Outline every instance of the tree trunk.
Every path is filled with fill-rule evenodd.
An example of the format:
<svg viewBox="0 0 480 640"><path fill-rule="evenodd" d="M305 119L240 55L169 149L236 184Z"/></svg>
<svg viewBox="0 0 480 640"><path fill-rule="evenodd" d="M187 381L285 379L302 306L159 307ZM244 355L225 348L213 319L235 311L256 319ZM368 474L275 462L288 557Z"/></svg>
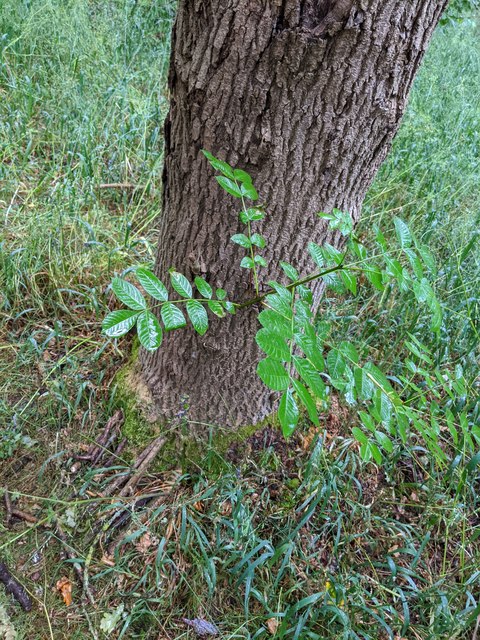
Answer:
<svg viewBox="0 0 480 640"><path fill-rule="evenodd" d="M170 79L171 107L165 128L164 203L161 219L156 273L163 279L171 266L192 278L199 273L213 286L226 289L232 301L253 297L247 271L238 267L245 250L229 241L232 234L244 230L238 220L238 201L223 193L213 178L213 172L200 151L204 149L251 174L268 215L256 230L266 236L268 268L261 271L263 282L279 278L278 260L287 260L304 275L314 271L306 247L311 240L321 244L326 241L338 246L342 241L314 214L336 208L349 212L356 223L364 196L388 151L403 114L411 85L435 26L447 4L447 0L181 0L173 33ZM168 334L158 353L141 355L143 379L152 392L160 415L173 417L186 401L192 423L232 426L257 423L274 409L275 398L256 377L255 368L260 356L254 340L258 310L249 310L224 319L212 319L208 333L201 338L190 328Z"/></svg>

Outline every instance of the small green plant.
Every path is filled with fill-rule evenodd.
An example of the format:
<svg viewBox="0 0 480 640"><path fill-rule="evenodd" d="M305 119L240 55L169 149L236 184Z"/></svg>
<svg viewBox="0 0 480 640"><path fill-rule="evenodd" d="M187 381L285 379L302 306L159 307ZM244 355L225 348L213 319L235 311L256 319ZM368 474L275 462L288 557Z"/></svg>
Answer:
<svg viewBox="0 0 480 640"><path fill-rule="evenodd" d="M212 288L204 279L196 277L192 283L182 274L174 270L169 273L171 287L179 295L171 300L166 286L150 271L142 267L136 269L135 275L139 283L156 304L151 308L139 289L125 279L115 278L112 285L115 296L129 308L111 312L102 323L107 337L121 337L136 325L140 342L149 352L161 347L163 332L186 327L186 315L200 336L208 330L208 311L220 317L239 312L253 305L261 307L258 317L260 327L254 339L266 356L258 363L257 374L267 387L280 395L278 414L283 433L287 437L293 433L298 423L302 406L315 426L319 424L319 412L327 408L333 390L343 395L348 405L356 408L359 421L351 432L360 445L363 459L382 463L382 452L392 453L396 438L405 444L414 431L441 462L447 459L439 444L442 418L457 445L459 417L434 409L431 396L462 385L461 379L447 371L427 371L419 365L430 359L414 335L406 347L420 364L410 360L406 365L412 377L392 378L380 370L365 351L349 341L332 342L330 324L315 314L316 308L310 285L321 279L326 288L355 296L361 279L386 295L396 287L414 297L416 305L425 305L430 311L432 332L439 333L442 326L442 311L431 282L436 276L435 262L427 246L421 243L403 220L394 218L396 241L393 248L377 228L374 251L368 250L354 233L352 221L348 213L337 210L317 214L344 237L343 251L327 243L321 246L311 242L307 248L316 270L301 276L293 265L281 260L280 267L289 282L268 281L266 292L260 293L260 270L268 265L261 252L266 246L266 239L254 230L254 223L265 218L264 208L255 205L258 195L249 174L203 151L212 166L218 173L216 180L224 190L243 203L238 217L245 226L245 233L233 235L231 241L243 247L246 252L239 265L252 273L255 295L252 299L241 302L229 300L226 290ZM424 404L433 406L427 419L417 410L420 395ZM464 428L465 436L470 438L469 449L475 444ZM480 429L473 436L480 442ZM416 397L412 405L412 388Z"/></svg>

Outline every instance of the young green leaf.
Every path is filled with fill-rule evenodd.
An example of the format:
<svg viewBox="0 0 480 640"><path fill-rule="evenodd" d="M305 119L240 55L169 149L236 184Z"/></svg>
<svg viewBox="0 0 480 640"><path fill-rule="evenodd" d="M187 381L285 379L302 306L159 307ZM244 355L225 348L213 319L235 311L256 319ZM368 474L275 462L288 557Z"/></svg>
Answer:
<svg viewBox="0 0 480 640"><path fill-rule="evenodd" d="M252 269L254 266L254 262L251 257L247 256L246 256L241 260L240 267L248 269Z"/></svg>
<svg viewBox="0 0 480 640"><path fill-rule="evenodd" d="M347 212L343 212L337 209L333 209L332 214L320 213L316 214L321 218L331 221L329 226L333 229L337 229L343 234L341 235L347 236L351 234L353 230L353 222L350 216Z"/></svg>
<svg viewBox="0 0 480 640"><path fill-rule="evenodd" d="M245 235L243 234L234 234L230 239L233 243L237 244L245 248L251 248L252 244L251 240Z"/></svg>
<svg viewBox="0 0 480 640"><path fill-rule="evenodd" d="M374 442L369 442L369 447L372 455L375 461L378 465L381 465L383 460L382 454L377 446Z"/></svg>
<svg viewBox="0 0 480 640"><path fill-rule="evenodd" d="M262 267L267 267L267 262L263 256L257 254L254 258L254 263L257 264Z"/></svg>
<svg viewBox="0 0 480 640"><path fill-rule="evenodd" d="M312 423L319 427L319 421L318 414L315 402L306 388L302 383L297 380L292 380L293 386L300 400L305 407Z"/></svg>
<svg viewBox="0 0 480 640"><path fill-rule="evenodd" d="M313 293L309 287L305 285L299 285L296 287L296 291L300 298L309 304L313 304Z"/></svg>
<svg viewBox="0 0 480 640"><path fill-rule="evenodd" d="M282 269L287 276L290 281L294 282L298 280L299 280L299 274L297 270L291 265L285 262L280 261L280 265Z"/></svg>
<svg viewBox="0 0 480 640"><path fill-rule="evenodd" d="M342 377L346 369L346 364L345 360L343 356L338 349L332 348L329 352L327 358L327 364L330 375L332 379L336 380Z"/></svg>
<svg viewBox="0 0 480 640"><path fill-rule="evenodd" d="M196 300L191 300L186 303L186 307L187 313L196 332L200 334L200 335L204 335L208 328L208 316L206 311L204 307L201 303Z"/></svg>
<svg viewBox="0 0 480 640"><path fill-rule="evenodd" d="M214 169L218 170L222 173L228 178L234 179L234 171L232 167L227 163L219 159L214 156L209 152L203 149L202 152L208 160Z"/></svg>
<svg viewBox="0 0 480 640"><path fill-rule="evenodd" d="M293 360L296 371L306 384L312 391L315 397L322 400L326 400L326 389L325 384L318 371L314 368L312 364L306 360L294 355Z"/></svg>
<svg viewBox="0 0 480 640"><path fill-rule="evenodd" d="M291 307L291 303L284 297L280 294L276 293L277 294L270 294L266 296L265 301L268 308L272 309L285 317L289 319L293 317L293 311Z"/></svg>
<svg viewBox="0 0 480 640"><path fill-rule="evenodd" d="M340 274L342 280L347 290L348 290L355 295L357 294L357 282L356 278L351 271L347 270L343 270Z"/></svg>
<svg viewBox="0 0 480 640"><path fill-rule="evenodd" d="M404 248L411 246L412 242L412 235L409 228L405 222L396 216L394 219L394 224L398 240L401 247Z"/></svg>
<svg viewBox="0 0 480 640"><path fill-rule="evenodd" d="M247 224L249 222L260 220L264 219L265 215L264 210L257 208L249 208L249 209L241 211L239 214L240 219L243 224Z"/></svg>
<svg viewBox="0 0 480 640"><path fill-rule="evenodd" d="M431 321L431 327L432 331L438 333L441 329L443 317L443 313L442 308L435 295L429 300L429 307L432 314Z"/></svg>
<svg viewBox="0 0 480 640"><path fill-rule="evenodd" d="M393 444L389 437L384 433L380 431L376 430L374 434L377 441L388 453L392 453L393 451Z"/></svg>
<svg viewBox="0 0 480 640"><path fill-rule="evenodd" d="M255 339L260 348L269 356L275 360L287 362L291 361L291 355L289 347L281 335L268 329L262 328L257 333Z"/></svg>
<svg viewBox="0 0 480 640"><path fill-rule="evenodd" d="M317 343L316 336L308 336L304 334L299 335L295 335L295 342L302 350L306 357L318 372L323 372L325 367L324 359L321 351Z"/></svg>
<svg viewBox="0 0 480 640"><path fill-rule="evenodd" d="M359 411L359 416L363 425L370 431L373 433L376 431L376 425L374 420L371 415L363 411Z"/></svg>
<svg viewBox="0 0 480 640"><path fill-rule="evenodd" d="M258 194L253 184L249 183L242 183L240 189L242 195L248 197L250 200L255 201L258 199Z"/></svg>
<svg viewBox="0 0 480 640"><path fill-rule="evenodd" d="M161 308L161 314L162 320L165 326L165 330L169 331L180 328L186 326L186 320L182 312L175 304L171 303L164 303Z"/></svg>
<svg viewBox="0 0 480 640"><path fill-rule="evenodd" d="M342 252L338 249L329 243L325 243L321 250L325 260L327 261L332 260L335 264L339 265L342 263L344 256Z"/></svg>
<svg viewBox="0 0 480 640"><path fill-rule="evenodd" d="M293 334L292 328L290 320L285 318L274 310L266 309L259 313L258 319L261 325L272 332L278 334L282 337L287 340L292 338Z"/></svg>
<svg viewBox="0 0 480 640"><path fill-rule="evenodd" d="M155 315L149 311L145 311L139 315L137 325L137 331L140 343L143 347L149 351L155 351L160 347L162 340L162 330L159 322Z"/></svg>
<svg viewBox="0 0 480 640"><path fill-rule="evenodd" d="M220 288L217 288L215 293L218 300L225 300L227 295L227 293L224 289Z"/></svg>
<svg viewBox="0 0 480 640"><path fill-rule="evenodd" d="M290 378L281 363L269 357L260 361L257 366L257 373L266 386L275 391L282 391L287 389L290 382Z"/></svg>
<svg viewBox="0 0 480 640"><path fill-rule="evenodd" d="M367 445L369 441L367 435L357 427L353 427L352 429L352 433L356 440L362 444Z"/></svg>
<svg viewBox="0 0 480 640"><path fill-rule="evenodd" d="M256 246L260 248L264 248L266 246L266 242L264 238L260 234L256 233L254 233L251 237L251 243Z"/></svg>
<svg viewBox="0 0 480 640"><path fill-rule="evenodd" d="M211 286L202 278L198 276L194 278L194 282L200 294L205 298L211 299L213 291L212 290Z"/></svg>
<svg viewBox="0 0 480 640"><path fill-rule="evenodd" d="M410 248L405 248L404 252L407 256L412 267L414 273L417 280L422 280L425 276L425 274L422 263L419 257L414 249Z"/></svg>
<svg viewBox="0 0 480 640"><path fill-rule="evenodd" d="M114 278L112 282L112 289L118 299L131 309L139 311L145 310L147 306L144 297L136 287L127 281L120 278Z"/></svg>
<svg viewBox="0 0 480 640"><path fill-rule="evenodd" d="M289 387L281 397L278 411L278 415L284 437L289 437L294 431L299 419L299 412L291 390Z"/></svg>
<svg viewBox="0 0 480 640"><path fill-rule="evenodd" d="M243 183L244 184L252 184L252 179L250 175L245 171L240 169L235 169L234 172L234 178L238 181Z"/></svg>
<svg viewBox="0 0 480 640"><path fill-rule="evenodd" d="M209 300L207 304L210 310L217 316L221 318L225 317L226 313L224 308L222 304L221 303L214 300Z"/></svg>
<svg viewBox="0 0 480 640"><path fill-rule="evenodd" d="M401 401L391 385L389 381L383 372L371 362L366 362L363 368L368 375L373 381L376 387L381 389L396 405L400 405Z"/></svg>
<svg viewBox="0 0 480 640"><path fill-rule="evenodd" d="M192 288L190 283L184 275L180 273L175 271L171 271L170 275L172 287L184 298L191 298L193 294Z"/></svg>
<svg viewBox="0 0 480 640"><path fill-rule="evenodd" d="M323 268L325 263L321 248L320 246L313 242L308 243L308 250L312 258L319 268Z"/></svg>
<svg viewBox="0 0 480 640"><path fill-rule="evenodd" d="M216 179L222 188L228 193L233 196L237 198L241 198L243 194L240 186L238 186L235 182L228 178L223 176L216 176Z"/></svg>
<svg viewBox="0 0 480 640"><path fill-rule="evenodd" d="M359 360L359 355L357 350L353 344L347 341L343 341L339 343L338 348L339 350L347 359L356 364L358 364Z"/></svg>
<svg viewBox="0 0 480 640"><path fill-rule="evenodd" d="M109 313L103 321L102 326L103 332L108 336L114 338L125 335L135 324L138 316L138 312L123 309L121 310L117 310Z"/></svg>
<svg viewBox="0 0 480 640"><path fill-rule="evenodd" d="M372 414L379 422L383 422L387 426L389 426L392 418L392 404L388 395L379 389L378 388L374 395L374 402L372 407L369 408Z"/></svg>
<svg viewBox="0 0 480 640"><path fill-rule="evenodd" d="M366 277L373 286L378 290L382 292L384 291L383 277L382 271L376 266L369 265L364 267L363 272Z"/></svg>
<svg viewBox="0 0 480 640"><path fill-rule="evenodd" d="M364 369L357 366L354 371L355 387L357 394L358 398L363 401L366 401L371 399L373 395L375 387L373 382Z"/></svg>
<svg viewBox="0 0 480 640"><path fill-rule="evenodd" d="M308 304L302 300L297 300L294 305L295 313L295 317L296 329L297 331L301 328L308 326L311 326L311 322L313 317L313 313L309 304Z"/></svg>
<svg viewBox="0 0 480 640"><path fill-rule="evenodd" d="M165 286L152 272L145 268L140 268L136 270L136 276L140 283L148 294L158 301L168 301L168 292Z"/></svg>

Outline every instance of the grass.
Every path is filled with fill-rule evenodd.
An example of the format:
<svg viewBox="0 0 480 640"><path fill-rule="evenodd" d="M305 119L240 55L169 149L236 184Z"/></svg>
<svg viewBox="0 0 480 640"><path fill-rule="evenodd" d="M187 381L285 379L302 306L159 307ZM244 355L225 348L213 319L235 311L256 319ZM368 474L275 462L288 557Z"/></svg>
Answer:
<svg viewBox="0 0 480 640"><path fill-rule="evenodd" d="M473 638L479 607L478 469L474 451L449 449L448 464L441 466L415 441L395 448L382 467L363 463L351 434L354 412L338 404L317 430L306 425L288 444L269 426L221 454L213 448L181 469L164 470L150 478L150 489L165 498L145 523L137 512L112 558L96 549L90 564L91 583L96 593L96 607L84 605L76 582L73 605L66 609L54 587L60 576L76 577L51 528L19 523L9 530L0 523L0 551L35 599L34 611L26 616L0 591L0 601L20 639L105 637L101 621L123 604L112 638L194 638L194 633L181 619L200 617L216 623L223 638L327 639L414 639ZM93 518L84 507L102 488L102 480L85 470L75 480L69 472L72 453L98 433L116 400L113 376L130 351L128 341L115 348L101 337L98 324L110 302L109 284L113 275L154 258L162 156L161 124L167 108L165 82L173 3L125 0L96 1L4 0L0 8L0 235L0 389L0 478L26 510L34 511L47 524L61 518L79 560L88 563ZM480 114L480 44L476 22L448 23L438 30L414 89L409 108L391 154L367 197L362 233L368 242L375 224L390 234L393 215L401 215L429 246L439 266L435 286L445 314L441 334L431 333L426 312L405 296L381 296L366 290L354 299L331 298L326 315L340 337L356 338L395 377L404 373L406 331L423 342L435 364L464 379L465 397L454 396L464 409L469 432L479 420L479 324L480 256L474 239L480 222L479 128ZM78 496L70 501L71 482Z"/></svg>

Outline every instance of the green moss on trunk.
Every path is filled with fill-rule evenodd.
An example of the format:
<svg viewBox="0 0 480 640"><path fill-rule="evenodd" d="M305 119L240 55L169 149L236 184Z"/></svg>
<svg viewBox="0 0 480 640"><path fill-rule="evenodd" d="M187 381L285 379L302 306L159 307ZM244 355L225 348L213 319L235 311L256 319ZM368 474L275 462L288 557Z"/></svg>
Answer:
<svg viewBox="0 0 480 640"><path fill-rule="evenodd" d="M162 470L178 467L187 472L199 465L207 456L211 456L211 464L217 460L219 470L223 465L223 457L235 445L241 449L244 442L253 434L268 425L272 426L273 419L271 417L256 425L245 426L237 430L210 427L202 433L197 429L193 432L188 423L188 408L184 416L175 421L166 422L158 419L153 397L142 380L138 364L139 342L135 341L132 347L132 353L127 363L119 370L114 379L115 391L115 407L123 409L124 417L122 432L129 442L132 458L158 435L165 435L167 442L158 456L156 468Z"/></svg>

